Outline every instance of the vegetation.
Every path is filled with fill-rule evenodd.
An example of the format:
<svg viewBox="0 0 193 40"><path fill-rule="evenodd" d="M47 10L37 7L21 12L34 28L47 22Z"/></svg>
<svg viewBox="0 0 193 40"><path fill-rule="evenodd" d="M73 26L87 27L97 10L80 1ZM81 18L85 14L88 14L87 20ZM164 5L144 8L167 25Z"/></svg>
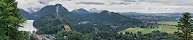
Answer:
<svg viewBox="0 0 193 40"><path fill-rule="evenodd" d="M74 10L71 12L70 12L60 4L55 4L57 5L50 5L43 8L39 11L32 14L22 14L21 16L25 18L32 19L34 19L34 26L38 29L36 33L42 35L40 34L46 35L45 37L49 38L49 35L52 39L53 38L56 40L178 40L176 39L183 40L188 40L191 38L188 37L192 36L190 34L192 29L185 30L184 31L184 27L186 29L189 27L190 29L191 23L184 23L191 18L183 16L180 20L180 23L178 24L182 24L175 27L177 24L176 19L180 16L173 14L168 14L172 16L160 16L163 14L156 16L158 15L152 15L154 16L148 14L138 15L140 14L132 15L121 15L118 13L110 12L106 10L100 12L94 13L90 13L86 10L82 9ZM69 31L64 30L66 29L65 25L68 24L69 26ZM35 40L35 39L32 34L31 38ZM189 38L189 39L182 38L182 36L188 38ZM25 16L27 15L31 15L32 17L32 18L29 16ZM187 16L189 14L182 14ZM178 29L182 31L177 32L175 32L179 30ZM28 38L27 38L25 39L30 39ZM24 13L26 13L25 11ZM189 20L188 22L190 22ZM186 26L187 24L188 26ZM171 19L168 19L169 18ZM129 29L126 29L127 28ZM187 31L189 32L186 32ZM174 32L176 33L173 33ZM187 36L184 36L185 35Z"/></svg>
<svg viewBox="0 0 193 40"><path fill-rule="evenodd" d="M30 34L30 32L24 32L24 40L39 40L33 35L35 34Z"/></svg>
<svg viewBox="0 0 193 40"><path fill-rule="evenodd" d="M156 31L157 30L161 32L172 33L176 31L177 31L177 27L171 26L160 26L157 28L138 28L140 27L134 28L129 28L119 32L119 33L122 32L120 33L131 32L136 33L140 31L141 32L144 34L151 33L152 31Z"/></svg>
<svg viewBox="0 0 193 40"><path fill-rule="evenodd" d="M99 13L89 13L87 10L83 9L74 10L71 12L70 12L60 4L52 5L47 6L43 8L39 11L31 14L26 14L28 13L23 10L20 10L21 15L20 13L19 15L19 10L17 7L17 2L14 1L16 0L0 0L0 40L38 40L38 38L36 38L36 34L32 34L28 32L18 31L18 28L23 26L20 25L25 22L26 19L22 19L24 18L31 19L35 20L34 25L37 29L38 29L36 33L42 35L40 36L45 36L40 34L46 34L45 38L46 36L48 39L50 35L54 40L193 40L192 32L193 34L192 20L190 14L191 13L184 13L181 18L180 17L178 24L175 19L179 17L178 15L168 16L155 16L157 15L152 16L144 14L145 15L125 15L123 16L118 13L110 12L106 10L103 11ZM66 29L66 24L69 25L69 31L64 30ZM170 18L172 19L167 19Z"/></svg>
<svg viewBox="0 0 193 40"><path fill-rule="evenodd" d="M130 26L140 26L144 23L139 20L134 18L132 18L123 16L117 13L106 11L108 10L105 10L99 13L95 13L83 14L78 14L81 12L86 10L80 9L83 11L78 10L80 11L74 11L70 12L67 10L62 10L67 8L62 7L64 6L60 6L58 5L62 5L61 4L57 4L55 5L50 5L43 8L38 12L36 14L40 13L42 14L41 17L37 17L35 21L34 22L34 27L38 29L37 33L40 34L55 34L59 31L63 29L64 24L70 24L70 28L73 30L77 30L78 32L89 33L97 30L104 31L118 32L119 31L129 27ZM58 12L56 11L56 7L58 6L59 6L59 7ZM49 9L50 8L54 10L48 10L45 12L46 9ZM58 13L60 15L57 15L57 14ZM60 18L58 17L59 16L60 16ZM60 20L61 18L61 22ZM115 29L117 30L114 30Z"/></svg>
<svg viewBox="0 0 193 40"><path fill-rule="evenodd" d="M152 31L151 33L143 34L140 32L135 33L129 32L128 32L124 34L120 33L121 34L113 33L103 32L97 33L87 34L83 34L79 32L73 31L60 31L56 36L56 40L176 40L175 36L173 34L169 34L164 32L156 31Z"/></svg>
<svg viewBox="0 0 193 40"><path fill-rule="evenodd" d="M18 12L19 12L18 8L17 7L17 2L14 1L16 0L0 0L0 33L1 31L0 36L0 40L23 40L24 39L23 34L23 32L17 30L18 27L22 27L23 26L19 25L25 21L25 19L22 19L19 14Z"/></svg>
<svg viewBox="0 0 193 40"><path fill-rule="evenodd" d="M177 21L161 21L156 23L160 24L165 25L163 24L168 25L177 25L178 24Z"/></svg>
<svg viewBox="0 0 193 40"><path fill-rule="evenodd" d="M154 25L154 28L144 27L146 28L142 27L141 29L141 27L129 28L121 31L118 33L123 32L121 33L130 32L137 33L139 31L143 33L143 34L150 33L153 31L156 31L157 30L161 32L172 33L177 31L178 29L178 27L174 27L177 25L177 21L159 21L159 23L158 21L156 25L159 27L155 27Z"/></svg>
<svg viewBox="0 0 193 40"><path fill-rule="evenodd" d="M192 25L191 21L192 23L192 19L190 19L191 17L189 13L184 13L180 19L179 20L177 27L179 27L178 30L178 32L175 32L175 34L179 40L193 40L193 39L192 35L191 35L193 31L191 30L193 29Z"/></svg>

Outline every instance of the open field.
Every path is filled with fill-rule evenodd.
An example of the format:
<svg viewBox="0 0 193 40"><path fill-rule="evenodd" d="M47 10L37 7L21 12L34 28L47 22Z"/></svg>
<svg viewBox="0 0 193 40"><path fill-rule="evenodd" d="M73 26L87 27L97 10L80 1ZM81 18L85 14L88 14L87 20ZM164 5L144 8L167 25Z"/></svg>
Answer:
<svg viewBox="0 0 193 40"><path fill-rule="evenodd" d="M178 24L177 21L161 21L156 23L161 24L173 25L177 25Z"/></svg>
<svg viewBox="0 0 193 40"><path fill-rule="evenodd" d="M177 31L177 27L173 26L167 26L170 25L177 25L177 22L173 21L165 22L167 21L161 21L163 22L158 22L158 24L168 24L166 25L158 25L158 28L129 28L125 30L119 32L117 33L123 32L121 33L129 32L138 33L136 32L140 31L145 34L147 33L151 33L153 31L159 30L159 31L168 33L172 33L176 31Z"/></svg>
<svg viewBox="0 0 193 40"><path fill-rule="evenodd" d="M151 33L153 31L159 30L159 31L168 33L172 33L176 31L177 31L177 27L171 26L160 26L157 28L129 28L125 30L119 32L126 33L124 32L129 32L138 33L136 32L140 31L145 34L147 33Z"/></svg>

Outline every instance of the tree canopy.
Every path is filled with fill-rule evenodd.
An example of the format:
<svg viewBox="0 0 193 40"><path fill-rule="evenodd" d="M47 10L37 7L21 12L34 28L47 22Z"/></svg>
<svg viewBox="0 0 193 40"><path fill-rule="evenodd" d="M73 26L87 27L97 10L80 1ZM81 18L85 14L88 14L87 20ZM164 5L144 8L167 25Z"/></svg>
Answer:
<svg viewBox="0 0 193 40"><path fill-rule="evenodd" d="M179 40L193 40L191 35L192 33L192 28L193 30L192 26L191 21L192 23L191 17L189 13L184 13L180 19L179 20L177 27L179 27L178 30L180 31L176 32L175 33Z"/></svg>
<svg viewBox="0 0 193 40"><path fill-rule="evenodd" d="M24 22L26 20L22 18L19 16L17 5L17 1L16 3L15 0L0 0L0 33L1 31L0 36L0 40L23 40L24 36L23 38L23 33L20 31L18 31L18 27L22 27L20 24Z"/></svg>

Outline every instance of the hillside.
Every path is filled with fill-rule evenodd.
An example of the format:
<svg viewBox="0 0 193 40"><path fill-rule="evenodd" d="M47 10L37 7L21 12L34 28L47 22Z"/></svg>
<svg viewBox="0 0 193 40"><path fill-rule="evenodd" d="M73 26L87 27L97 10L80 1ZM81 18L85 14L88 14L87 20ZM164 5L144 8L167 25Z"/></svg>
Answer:
<svg viewBox="0 0 193 40"><path fill-rule="evenodd" d="M28 18L30 19L34 19L34 21L33 26L38 29L37 33L44 33L46 32L48 34L52 34L56 33L64 27L61 27L65 24L70 24L72 30L75 30L81 32L85 32L85 29L93 29L93 27L97 28L97 29L105 31L109 31L111 29L107 30L106 29L106 28L110 28L115 31L112 32L116 32L127 28L131 26L140 26L144 23L143 22L135 18L132 18L120 15L119 13L110 12L106 10L103 11L98 13L91 13L84 9L78 9L71 12L70 12L64 7L60 4L55 4L57 5L49 5L44 7L39 11L34 13L28 14L22 14L25 15L21 17L27 18L28 16L29 15L34 18ZM93 30L89 31L89 32L93 32L91 31ZM103 27L106 26L108 27Z"/></svg>
<svg viewBox="0 0 193 40"><path fill-rule="evenodd" d="M25 18L30 20L34 18L26 11L22 9L20 9L19 12L21 17Z"/></svg>

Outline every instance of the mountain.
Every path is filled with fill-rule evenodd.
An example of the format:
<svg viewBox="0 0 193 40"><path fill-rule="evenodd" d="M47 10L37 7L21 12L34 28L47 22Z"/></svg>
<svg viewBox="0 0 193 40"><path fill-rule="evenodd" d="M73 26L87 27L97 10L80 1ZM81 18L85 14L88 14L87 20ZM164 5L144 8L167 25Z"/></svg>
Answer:
<svg viewBox="0 0 193 40"><path fill-rule="evenodd" d="M80 9L74 10L70 12L64 7L60 4L55 4L57 5L49 5L44 7L38 11L34 13L28 14L23 14L28 12L23 12L23 11L22 9L20 13L24 16L22 17L24 17L28 18L25 16L30 16L33 18L29 18L34 20L33 26L38 29L37 32L39 34L54 34L63 29L63 25L65 24L69 24L71 29L80 32L88 33L89 32L96 31L92 29L94 28L92 27L96 28L100 28L99 29L105 32L106 31L111 31L115 32L128 28L128 27L139 26L144 23L142 21L137 19L124 16L120 15L119 13L111 12L110 12L106 10L104 10L100 12L92 13L82 8ZM108 30L104 28L109 28L109 30ZM84 31L87 30L87 32ZM91 29L93 30L90 30ZM117 30L114 30L115 29Z"/></svg>
<svg viewBox="0 0 193 40"><path fill-rule="evenodd" d="M72 13L84 14L90 14L89 11L86 10L82 8L75 10L72 11Z"/></svg>
<svg viewBox="0 0 193 40"><path fill-rule="evenodd" d="M38 30L37 33L42 34L40 33L52 34L56 33L61 30L62 30L62 26L65 24L67 24L68 19L68 15L70 12L64 7L60 4L55 4L57 5L50 5L43 8L41 10L34 14L32 15L38 15L34 17L39 18L35 20L34 23L34 28L35 26Z"/></svg>
<svg viewBox="0 0 193 40"><path fill-rule="evenodd" d="M31 20L29 19L32 19L32 16L26 11L22 9L20 9L19 12L21 17Z"/></svg>
<svg viewBox="0 0 193 40"><path fill-rule="evenodd" d="M39 10L40 11L34 12L29 14L29 13L22 9L19 11L21 16L24 18L35 20L43 16L48 15L52 13L56 13L56 8L57 6L59 11L57 12L62 13L69 13L69 11L60 4L55 4L57 5L50 5L46 6Z"/></svg>
<svg viewBox="0 0 193 40"><path fill-rule="evenodd" d="M35 18L37 18L34 22L33 26L38 29L37 33L45 33L49 34L58 33L56 32L62 29L61 27L64 26L62 25L68 23L65 21L68 21L68 16L70 13L67 9L60 4L55 4L57 5L50 5L43 8L39 11L33 14L31 14L35 16Z"/></svg>
<svg viewBox="0 0 193 40"><path fill-rule="evenodd" d="M91 8L93 9L89 9L89 12L94 13L96 13L98 10L95 8Z"/></svg>
<svg viewBox="0 0 193 40"><path fill-rule="evenodd" d="M69 13L69 11L60 4L55 4L57 5L49 5L43 8L39 11L34 13L31 13L31 16L32 14L35 18L39 18L43 16L47 15L51 13L56 13L56 8L57 6L59 11L57 12L62 13Z"/></svg>
<svg viewBox="0 0 193 40"><path fill-rule="evenodd" d="M106 10L103 11L99 13L86 14L82 15L84 14L72 14L71 13L70 18L73 24L70 24L74 26L71 26L72 29L77 31L80 32L87 33L95 31L93 28L96 28L101 31L107 32L112 31L110 32L115 32L128 28L128 27L139 26L142 24L143 24L143 22L137 19L124 16L123 16L118 13L110 12Z"/></svg>
<svg viewBox="0 0 193 40"><path fill-rule="evenodd" d="M67 14L69 14L70 12L60 4L56 4L56 5L50 5L43 8L39 11L35 13L32 14L30 14L33 15L35 18L37 18L37 20L35 20L34 25L35 27L39 28L39 26L37 26L38 24L46 24L46 22L49 22L52 21L56 19L56 20L61 20L61 19L64 19L67 16ZM36 23L37 21L41 21L41 22ZM37 25L36 25L37 24Z"/></svg>
<svg viewBox="0 0 193 40"><path fill-rule="evenodd" d="M132 24L137 23L141 23L141 21L134 18L127 17L123 16L118 13L110 12L106 10L103 11L99 13L85 14L84 15L80 14L72 14L69 16L72 21L74 21L74 24L78 24L82 22L86 22L94 24L101 24L105 25L112 24L117 24L117 25L121 24L125 24L132 23Z"/></svg>
<svg viewBox="0 0 193 40"><path fill-rule="evenodd" d="M71 13L64 7L60 4L55 4L57 5L50 5L46 6L41 9L39 9L41 10L33 13L31 13L29 14L28 12L22 9L20 9L20 12L19 10L21 17L29 19L35 20L34 23L34 27L39 28L48 23L48 22L52 22L54 20L60 20L60 21L67 17L68 16L66 15Z"/></svg>

